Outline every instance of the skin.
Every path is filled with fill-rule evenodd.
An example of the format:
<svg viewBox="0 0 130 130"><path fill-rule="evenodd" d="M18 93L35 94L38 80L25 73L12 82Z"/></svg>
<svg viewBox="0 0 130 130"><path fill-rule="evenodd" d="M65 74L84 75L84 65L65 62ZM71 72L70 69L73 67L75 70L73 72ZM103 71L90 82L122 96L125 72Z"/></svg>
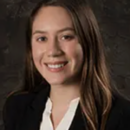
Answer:
<svg viewBox="0 0 130 130"><path fill-rule="evenodd" d="M82 48L75 33L71 17L65 9L61 7L57 7L49 6L47 7L42 7L39 11L34 20L32 27L32 54L34 63L36 67L42 76L47 80L51 87L50 96L50 98L53 104L52 113L52 117L54 128L56 128L56 127L64 115L68 108L69 104L74 98L79 97L79 90L80 78L81 76L79 74L81 71L83 60L83 53ZM54 62L57 61L68 61L68 63L65 68L61 71L57 72L50 72L45 64L46 63L50 62Z"/></svg>

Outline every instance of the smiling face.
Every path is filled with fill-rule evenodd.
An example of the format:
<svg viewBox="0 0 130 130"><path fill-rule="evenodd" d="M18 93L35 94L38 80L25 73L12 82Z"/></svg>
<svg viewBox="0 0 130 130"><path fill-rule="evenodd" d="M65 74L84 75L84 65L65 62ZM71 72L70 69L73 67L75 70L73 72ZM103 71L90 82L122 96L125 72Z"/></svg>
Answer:
<svg viewBox="0 0 130 130"><path fill-rule="evenodd" d="M46 7L42 7L36 15L32 25L32 55L34 63L36 67L39 72L47 81L50 85L57 85L74 84L79 81L80 77L82 77L78 74L81 72L83 60L83 53L82 48L78 40L78 38L75 32L71 18L67 11L63 8L61 7L57 7L50 6Z"/></svg>

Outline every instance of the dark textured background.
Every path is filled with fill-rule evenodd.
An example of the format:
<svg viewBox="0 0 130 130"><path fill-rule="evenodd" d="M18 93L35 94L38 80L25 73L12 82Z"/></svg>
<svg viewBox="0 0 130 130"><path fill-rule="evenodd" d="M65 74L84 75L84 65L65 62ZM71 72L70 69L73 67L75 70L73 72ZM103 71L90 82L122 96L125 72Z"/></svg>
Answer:
<svg viewBox="0 0 130 130"><path fill-rule="evenodd" d="M24 65L25 47L25 25L27 17L31 8L33 8L38 0L0 0L0 85L1 83L0 90L0 130L3 130L2 116L2 112L3 106L5 102L6 96L13 90L19 88L22 82L23 69ZM103 37L110 64L112 68L112 77L116 81L117 87L121 89L124 94L129 96L130 92L130 0L91 0L92 9L93 8L99 23Z"/></svg>

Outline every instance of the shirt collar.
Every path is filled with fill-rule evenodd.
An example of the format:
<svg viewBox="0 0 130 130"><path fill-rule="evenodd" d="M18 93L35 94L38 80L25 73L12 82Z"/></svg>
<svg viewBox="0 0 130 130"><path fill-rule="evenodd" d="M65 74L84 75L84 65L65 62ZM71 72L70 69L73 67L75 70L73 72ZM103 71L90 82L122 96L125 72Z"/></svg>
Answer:
<svg viewBox="0 0 130 130"><path fill-rule="evenodd" d="M75 107L76 109L76 105L77 107L79 102L80 98L81 97L78 97L74 99L70 102L69 107L69 108L72 112L74 109ZM51 113L52 109L52 102L50 98L49 97L46 103L45 111L49 113Z"/></svg>

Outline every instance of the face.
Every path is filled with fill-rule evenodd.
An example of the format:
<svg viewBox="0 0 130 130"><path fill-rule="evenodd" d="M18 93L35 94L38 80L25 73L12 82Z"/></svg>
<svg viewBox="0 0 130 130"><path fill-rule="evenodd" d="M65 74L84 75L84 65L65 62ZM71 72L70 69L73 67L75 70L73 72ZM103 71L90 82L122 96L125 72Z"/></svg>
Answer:
<svg viewBox="0 0 130 130"><path fill-rule="evenodd" d="M33 22L32 29L32 54L34 63L37 69L50 85L70 84L78 82L80 76L79 73L81 72L83 60L83 55L82 48L78 40L78 38L75 32L71 18L67 11L63 8L61 7L57 7L49 6L47 7L43 7L40 9Z"/></svg>

